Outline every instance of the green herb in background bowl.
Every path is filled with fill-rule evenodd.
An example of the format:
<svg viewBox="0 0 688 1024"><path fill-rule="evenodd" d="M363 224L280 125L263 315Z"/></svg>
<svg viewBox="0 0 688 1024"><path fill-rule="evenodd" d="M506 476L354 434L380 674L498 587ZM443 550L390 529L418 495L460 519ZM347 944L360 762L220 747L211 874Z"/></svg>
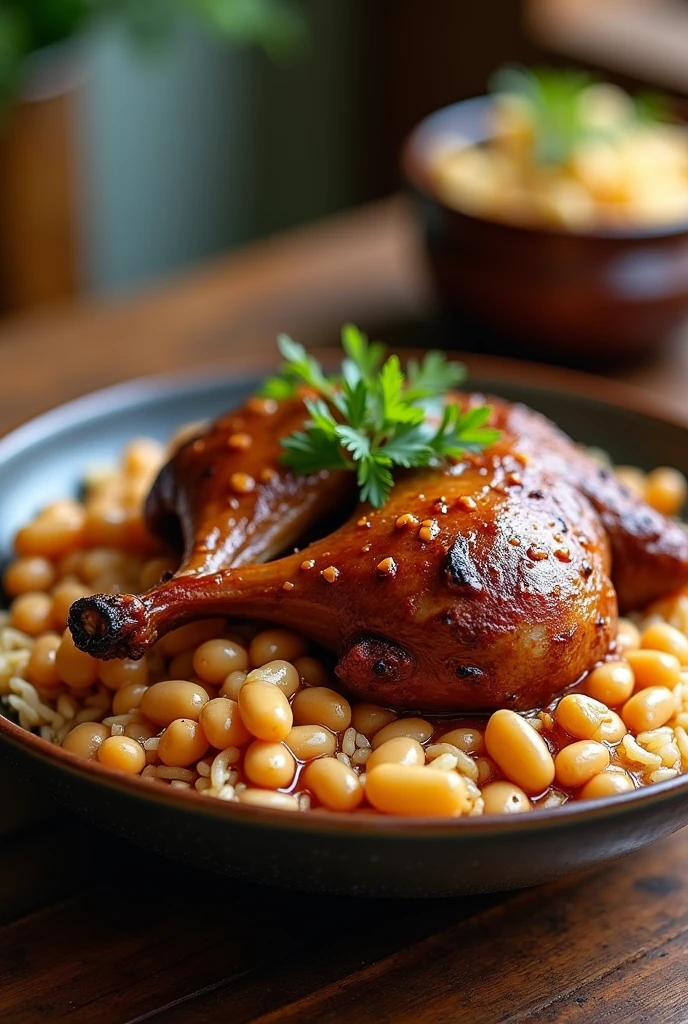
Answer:
<svg viewBox="0 0 688 1024"><path fill-rule="evenodd" d="M670 120L666 99L656 94L644 94L634 97L614 85L601 82L589 72L574 69L556 70L546 68L536 69L505 67L497 72L490 81L490 90L500 102L520 103L522 115L531 125L535 161L544 164L565 164L573 157L580 146L597 141L615 142L636 128Z"/></svg>

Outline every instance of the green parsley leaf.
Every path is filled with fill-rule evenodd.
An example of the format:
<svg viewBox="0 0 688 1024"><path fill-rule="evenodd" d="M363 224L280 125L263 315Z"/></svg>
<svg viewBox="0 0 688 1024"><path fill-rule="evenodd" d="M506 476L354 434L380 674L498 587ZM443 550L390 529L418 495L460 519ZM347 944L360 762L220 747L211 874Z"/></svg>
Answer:
<svg viewBox="0 0 688 1024"><path fill-rule="evenodd" d="M459 386L465 380L466 372L464 365L454 362L448 362L441 352L430 351L425 356L421 364L415 359L410 359L407 368L407 381L406 398L411 401L443 395L448 391Z"/></svg>
<svg viewBox="0 0 688 1024"><path fill-rule="evenodd" d="M294 340L286 334L279 334L277 341L279 351L285 360L287 373L296 383L301 382L326 395L330 393L331 389L328 381L318 361L308 353L304 346Z"/></svg>
<svg viewBox="0 0 688 1024"><path fill-rule="evenodd" d="M337 422L334 418L329 406L324 401L307 399L305 405L310 415L309 425L311 425L325 436L331 439L336 437Z"/></svg>
<svg viewBox="0 0 688 1024"><path fill-rule="evenodd" d="M295 383L285 377L280 377L276 376L265 380L258 393L263 397L272 398L279 401L293 397L295 389Z"/></svg>
<svg viewBox="0 0 688 1024"><path fill-rule="evenodd" d="M338 401L337 407L348 422L356 429L362 427L365 421L368 392L368 387L364 379L360 379L353 387L346 379L342 383L342 394L341 405Z"/></svg>
<svg viewBox="0 0 688 1024"><path fill-rule="evenodd" d="M660 93L654 92L641 92L634 97L635 117L639 125L651 125L670 122L675 119L671 107L668 97Z"/></svg>
<svg viewBox="0 0 688 1024"><path fill-rule="evenodd" d="M458 405L449 403L445 407L441 423L430 443L433 451L447 458L459 458L467 452L476 453L499 440L500 431L490 428L484 428L484 424L488 421L493 410L490 406L475 407L462 414Z"/></svg>
<svg viewBox="0 0 688 1024"><path fill-rule="evenodd" d="M281 399L293 397L299 384L304 384L331 400L333 395L333 390L318 361L308 353L304 346L292 339L289 335L279 334L277 340L277 346L285 361L278 375L265 381L260 391L263 396Z"/></svg>
<svg viewBox="0 0 688 1024"><path fill-rule="evenodd" d="M400 427L388 441L380 448L380 452L390 459L394 464L407 468L429 465L435 452L429 443L424 431L419 429L417 425L409 425Z"/></svg>
<svg viewBox="0 0 688 1024"><path fill-rule="evenodd" d="M477 452L499 439L500 432L486 426L493 410L485 405L462 412L458 404L445 400L450 391L465 379L465 369L438 352L428 352L421 361L411 360L405 373L396 354L385 359L385 348L378 343L370 343L365 335L351 324L342 328L342 344L345 354L340 374L329 378L317 360L286 334L279 337L277 345L285 361L278 376L266 381L261 393L279 399L293 396L298 386L305 385L315 394L304 401L308 414L304 429L282 440L283 459L296 473L311 474L326 469L342 469L356 472L361 499L378 508L385 503L394 484L393 467L412 468L443 464L450 459L459 459L468 452Z"/></svg>
<svg viewBox="0 0 688 1024"><path fill-rule="evenodd" d="M347 357L342 363L342 375L346 381L354 385L362 380L369 383L374 383L386 350L382 344L369 342L366 335L354 325L346 324L342 329L341 335L342 347Z"/></svg>
<svg viewBox="0 0 688 1024"><path fill-rule="evenodd" d="M517 97L526 104L532 116L534 154L538 162L551 165L563 165L570 159L577 147L589 141L604 140L614 142L626 132L640 126L671 120L670 106L665 98L657 94L641 94L634 97L628 96L628 110L602 125L591 120L585 102L590 89L602 85L594 75L586 71L575 69L532 68L507 66L500 69L492 76L489 86L492 93Z"/></svg>
<svg viewBox="0 0 688 1024"><path fill-rule="evenodd" d="M313 426L305 432L297 432L284 439L281 444L285 451L284 461L292 467L296 473L307 475L319 472L324 469L346 469L351 468L341 448L338 437L329 437Z"/></svg>
<svg viewBox="0 0 688 1024"><path fill-rule="evenodd" d="M575 148L589 133L584 119L580 100L586 88L596 80L587 72L574 69L529 68L507 67L499 70L492 78L489 86L493 92L518 96L528 104L533 114L535 136L534 140L535 154L538 161L545 164L562 164L568 159Z"/></svg>
<svg viewBox="0 0 688 1024"><path fill-rule="evenodd" d="M370 456L370 450L371 442L369 437L362 432L347 426L341 426L336 429L336 434L340 441L342 446L350 453L356 461L366 461Z"/></svg>
<svg viewBox="0 0 688 1024"><path fill-rule="evenodd" d="M393 486L394 481L391 471L392 462L381 455L377 454L366 459L358 464L357 481L359 485L361 501L366 501L376 508L382 507L385 503Z"/></svg>

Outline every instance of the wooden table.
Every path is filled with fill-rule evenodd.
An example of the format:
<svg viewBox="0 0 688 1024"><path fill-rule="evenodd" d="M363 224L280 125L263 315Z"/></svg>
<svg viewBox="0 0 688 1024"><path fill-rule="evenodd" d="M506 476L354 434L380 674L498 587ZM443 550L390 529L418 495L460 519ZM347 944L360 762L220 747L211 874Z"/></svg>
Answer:
<svg viewBox="0 0 688 1024"><path fill-rule="evenodd" d="M5 1024L121 1024L144 1020L189 1024L218 1022L441 1022L684 1022L688 1020L688 830L604 870L517 894L424 902L381 902L304 896L240 885L180 867L108 836L60 812L24 783L0 759L0 1020ZM309 344L334 341L340 324L348 318L380 334L410 335L424 322L430 307L412 224L404 205L394 200L238 253L158 292L124 303L18 319L0 328L0 429L92 388L136 375L218 359L244 360L270 349L275 332L285 329ZM688 348L679 343L660 362L623 375L681 402L688 386Z"/></svg>

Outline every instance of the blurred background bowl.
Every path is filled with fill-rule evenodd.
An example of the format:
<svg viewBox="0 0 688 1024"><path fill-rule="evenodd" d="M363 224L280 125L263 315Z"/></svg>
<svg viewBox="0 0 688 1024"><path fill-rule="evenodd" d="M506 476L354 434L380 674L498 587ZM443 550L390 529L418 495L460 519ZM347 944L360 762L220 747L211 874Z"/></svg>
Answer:
<svg viewBox="0 0 688 1024"><path fill-rule="evenodd" d="M490 139L492 97L482 96L445 107L428 116L411 132L402 151L402 168L422 221L430 270L439 298L450 318L452 341L461 348L544 358L549 361L594 367L649 355L666 340L688 313L688 222L641 229L572 231L489 220L451 207L439 196L433 173L438 158L450 146L480 143Z"/></svg>

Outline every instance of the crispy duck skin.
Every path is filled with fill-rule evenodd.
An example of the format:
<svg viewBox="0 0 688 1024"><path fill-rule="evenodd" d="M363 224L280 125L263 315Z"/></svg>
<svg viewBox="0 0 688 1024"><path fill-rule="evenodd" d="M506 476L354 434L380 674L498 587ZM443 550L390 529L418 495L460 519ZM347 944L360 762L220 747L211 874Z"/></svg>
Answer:
<svg viewBox="0 0 688 1024"><path fill-rule="evenodd" d="M310 526L352 493L354 485L348 473L326 471L308 476L295 476L281 464L280 439L302 428L307 415L302 397L281 402L253 397L239 409L222 416L203 433L184 443L164 466L154 484L146 504L146 519L151 531L174 547L183 546L183 560L177 575L208 574L232 566L267 561L290 547Z"/></svg>
<svg viewBox="0 0 688 1024"><path fill-rule="evenodd" d="M494 400L493 422L503 433L497 445L452 467L400 473L387 504L379 511L361 505L343 526L301 551L268 563L177 576L142 595L101 595L76 601L69 622L77 647L97 657L140 657L161 635L191 619L221 615L254 617L295 628L337 654L337 676L347 692L389 707L443 711L488 711L502 706L523 710L544 705L606 656L615 635L618 596L622 608L639 607L688 581L688 532L646 506L546 419L524 407ZM483 396L454 396L463 403L484 402Z"/></svg>

